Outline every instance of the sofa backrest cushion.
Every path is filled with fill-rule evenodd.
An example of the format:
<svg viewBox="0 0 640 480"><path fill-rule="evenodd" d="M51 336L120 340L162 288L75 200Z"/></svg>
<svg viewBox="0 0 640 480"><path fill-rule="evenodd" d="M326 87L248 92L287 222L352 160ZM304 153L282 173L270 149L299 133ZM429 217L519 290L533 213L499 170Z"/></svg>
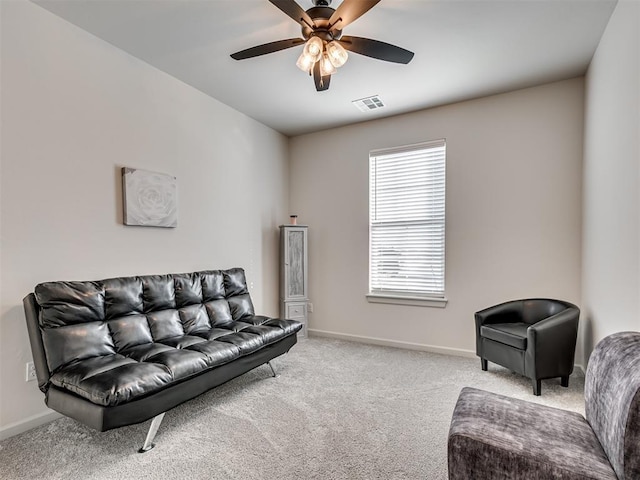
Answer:
<svg viewBox="0 0 640 480"><path fill-rule="evenodd" d="M104 287L105 293L105 318L109 320L123 316L141 314L144 312L143 299L143 285L141 277L126 277L122 278L115 278L104 280L101 282Z"/></svg>
<svg viewBox="0 0 640 480"><path fill-rule="evenodd" d="M138 314L131 315L122 317L109 321L109 328L111 332L115 347L119 350L127 349L139 345L154 342L146 315Z"/></svg>
<svg viewBox="0 0 640 480"><path fill-rule="evenodd" d="M217 271L212 270L192 273L114 278L99 281L79 282L49 282L37 285L34 292L36 301L39 306L39 323L42 334L47 362L50 373L74 360L95 356L114 354L135 346L224 326L255 314L247 286L244 270L239 267L227 270Z"/></svg>
<svg viewBox="0 0 640 480"><path fill-rule="evenodd" d="M36 297L41 309L40 314L40 325L44 328L52 328L91 322L100 322L105 320L105 293L104 286L98 282L50 282L36 286Z"/></svg>
<svg viewBox="0 0 640 480"><path fill-rule="evenodd" d="M221 271L209 271L205 272L201 272L202 289L203 299L206 302L225 298L224 276Z"/></svg>
<svg viewBox="0 0 640 480"><path fill-rule="evenodd" d="M248 292L244 270L240 268L236 268L224 271L223 270L224 280L225 297L228 297L246 294L250 293Z"/></svg>
<svg viewBox="0 0 640 480"><path fill-rule="evenodd" d="M599 342L590 357L585 380L585 408L586 418L597 436L619 479L628 480L640 478L640 393L640 332L622 332L608 336Z"/></svg>
<svg viewBox="0 0 640 480"><path fill-rule="evenodd" d="M87 358L115 354L115 347L106 322L89 322L87 323L77 324L54 328L49 328L43 331L43 340L47 358L47 363L51 372L60 365L65 365L75 360L81 360Z"/></svg>
<svg viewBox="0 0 640 480"><path fill-rule="evenodd" d="M144 312L153 312L161 310L172 309L176 309L175 292L175 283L172 275L151 275L141 277L143 286L143 306Z"/></svg>

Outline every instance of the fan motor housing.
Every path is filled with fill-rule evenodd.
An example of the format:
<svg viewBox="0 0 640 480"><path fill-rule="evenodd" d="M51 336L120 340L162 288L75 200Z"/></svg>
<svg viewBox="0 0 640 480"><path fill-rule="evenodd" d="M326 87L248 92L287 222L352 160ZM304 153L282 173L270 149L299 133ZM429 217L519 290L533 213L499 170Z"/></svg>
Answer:
<svg viewBox="0 0 640 480"><path fill-rule="evenodd" d="M336 29L329 31L330 25L329 20L335 11L335 9L325 6L316 6L305 11L311 18L316 26L315 28L305 25L302 26L302 35L305 40L309 39L312 36L317 36L323 40L328 41L341 38L342 31Z"/></svg>

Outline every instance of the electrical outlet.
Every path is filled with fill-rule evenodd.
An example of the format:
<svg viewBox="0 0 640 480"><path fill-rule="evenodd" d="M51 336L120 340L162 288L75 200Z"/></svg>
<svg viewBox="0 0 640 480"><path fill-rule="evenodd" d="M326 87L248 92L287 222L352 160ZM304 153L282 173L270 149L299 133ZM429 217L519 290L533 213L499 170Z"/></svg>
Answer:
<svg viewBox="0 0 640 480"><path fill-rule="evenodd" d="M36 380L37 378L34 362L27 362L26 365L26 379L25 379L27 382Z"/></svg>
<svg viewBox="0 0 640 480"><path fill-rule="evenodd" d="M308 302L307 305L307 310L309 313L313 313L314 308L312 303L310 302Z"/></svg>

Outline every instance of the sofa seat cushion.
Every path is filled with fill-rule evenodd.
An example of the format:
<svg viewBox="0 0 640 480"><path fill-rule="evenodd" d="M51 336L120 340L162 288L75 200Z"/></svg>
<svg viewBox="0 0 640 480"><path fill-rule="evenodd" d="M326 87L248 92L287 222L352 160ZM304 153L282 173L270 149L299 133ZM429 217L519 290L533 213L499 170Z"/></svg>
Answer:
<svg viewBox="0 0 640 480"><path fill-rule="evenodd" d="M521 322L511 323L489 324L483 325L480 330L481 336L513 347L522 350L526 350L527 344L527 330L529 326L528 324Z"/></svg>
<svg viewBox="0 0 640 480"><path fill-rule="evenodd" d="M125 351L126 355L116 354L74 361L58 370L51 378L51 383L59 387L70 391L96 404L107 406L118 405L161 390L175 383L208 370L227 363L241 356L240 347L228 342L208 341L201 339L185 348L174 348L155 343L135 346Z"/></svg>
<svg viewBox="0 0 640 480"><path fill-rule="evenodd" d="M236 346L229 343L212 340L198 343L187 348L190 350L200 352L206 356L209 367L216 367L232 361L241 356L241 350Z"/></svg>
<svg viewBox="0 0 640 480"><path fill-rule="evenodd" d="M613 480L617 478L598 440L584 417L576 413L540 405L472 388L463 388L455 407L449 433L448 448L449 480L480 478L485 480L500 479L552 479L561 478L565 480Z"/></svg>
<svg viewBox="0 0 640 480"><path fill-rule="evenodd" d="M63 367L53 375L50 380L53 385L70 391L98 405L111 406L122 404L164 388L173 381L173 376L164 365L144 362L137 362L117 354L75 361Z"/></svg>
<svg viewBox="0 0 640 480"><path fill-rule="evenodd" d="M254 325L246 328L241 332L248 333L258 335L262 340L263 345L267 345L278 341L285 337L284 331L281 329L276 327L263 325Z"/></svg>
<svg viewBox="0 0 640 480"><path fill-rule="evenodd" d="M279 328L283 330L283 336L287 336L295 333L302 329L303 324L301 322L293 320L288 320L276 318L268 319L265 323L261 324L265 326L275 327Z"/></svg>
<svg viewBox="0 0 640 480"><path fill-rule="evenodd" d="M146 344L138 345L121 350L119 353L138 362L143 362L160 353L174 350L170 346L159 343L148 343Z"/></svg>
<svg viewBox="0 0 640 480"><path fill-rule="evenodd" d="M187 348L198 343L205 341L205 340L198 336L190 335L184 335L180 336L169 338L158 341L158 343L172 347L180 349Z"/></svg>
<svg viewBox="0 0 640 480"><path fill-rule="evenodd" d="M233 344L238 347L242 356L247 355L259 349L265 345L263 338L259 335L243 331L233 332L217 338L215 341Z"/></svg>
<svg viewBox="0 0 640 480"><path fill-rule="evenodd" d="M208 357L200 352L183 349L173 349L171 350L162 352L149 358L146 362L166 367L171 375L173 381L180 380L201 372L209 367Z"/></svg>
<svg viewBox="0 0 640 480"><path fill-rule="evenodd" d="M94 355L88 358L78 358L58 368L50 381L53 385L74 393L98 405L111 406L119 405L162 390L178 382L233 361L278 341L299 330L302 325L298 322L248 314L237 321L232 320L220 327L203 329L184 334L153 340L151 333L136 336L135 341L127 342L119 338L115 346L125 347L105 351L102 355ZM111 320L111 331L119 334L133 329L137 332L143 330L143 314ZM108 332L105 322L95 322ZM135 344L142 339L151 340L144 343ZM79 327L75 325L68 327L59 327L58 329ZM171 312L165 309L162 313Z"/></svg>
<svg viewBox="0 0 640 480"><path fill-rule="evenodd" d="M227 342L220 342L213 340L208 340L202 337L186 335L164 340L160 343L152 343L144 345L139 345L120 351L123 355L136 361L153 363L165 365L176 380L182 378L183 374L173 370L173 364L182 371L185 367L192 372L186 375L222 365L238 358L241 354L240 348ZM190 362L193 364L191 368L184 364ZM235 333L225 329L227 335ZM171 344L166 346L165 342Z"/></svg>
<svg viewBox="0 0 640 480"><path fill-rule="evenodd" d="M289 320L274 319L264 316L246 316L238 321L232 321L220 327L210 329L193 333L206 339L235 344L239 347L242 355L250 353L262 347L278 341L293 333L297 332L301 327L300 322Z"/></svg>

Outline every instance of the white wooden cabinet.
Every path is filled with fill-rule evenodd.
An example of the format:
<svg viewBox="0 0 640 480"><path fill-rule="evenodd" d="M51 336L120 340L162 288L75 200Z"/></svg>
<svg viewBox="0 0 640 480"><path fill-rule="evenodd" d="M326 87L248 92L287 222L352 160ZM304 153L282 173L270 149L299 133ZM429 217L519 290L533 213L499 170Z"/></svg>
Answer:
<svg viewBox="0 0 640 480"><path fill-rule="evenodd" d="M308 292L308 227L304 225L281 225L280 230L280 316L283 318L297 320L303 323L303 328L300 334L303 338L307 336L308 315L307 314Z"/></svg>

